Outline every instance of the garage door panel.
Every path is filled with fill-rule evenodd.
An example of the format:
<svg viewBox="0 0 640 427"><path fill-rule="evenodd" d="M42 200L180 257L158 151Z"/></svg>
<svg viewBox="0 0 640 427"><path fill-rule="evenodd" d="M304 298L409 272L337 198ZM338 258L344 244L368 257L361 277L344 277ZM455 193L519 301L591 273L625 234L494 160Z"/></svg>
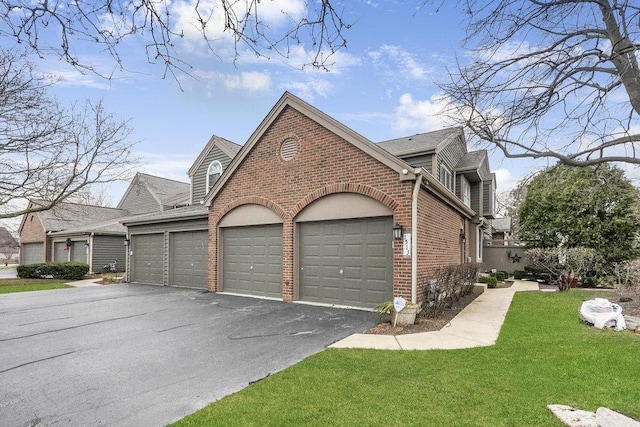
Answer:
<svg viewBox="0 0 640 427"><path fill-rule="evenodd" d="M45 261L44 250L44 243L23 243L22 246L22 252L21 256L22 258L20 261L22 265L26 265L36 263L41 263Z"/></svg>
<svg viewBox="0 0 640 427"><path fill-rule="evenodd" d="M133 274L132 280L136 282L156 284L163 284L163 257L164 235L159 234L137 235L132 235L131 240L133 255Z"/></svg>
<svg viewBox="0 0 640 427"><path fill-rule="evenodd" d="M200 288L207 288L208 237L208 232L205 230L198 230L194 231L188 231L171 233L169 238L170 244L170 263L169 267L170 273L169 284L175 286L180 286Z"/></svg>
<svg viewBox="0 0 640 427"><path fill-rule="evenodd" d="M393 271L392 224L392 217L381 217L330 221L301 223L299 227L300 237L300 300L371 308L381 302L392 298Z"/></svg>
<svg viewBox="0 0 640 427"><path fill-rule="evenodd" d="M282 280L282 224L222 228L222 287L224 291L259 296L282 298L281 284Z"/></svg>

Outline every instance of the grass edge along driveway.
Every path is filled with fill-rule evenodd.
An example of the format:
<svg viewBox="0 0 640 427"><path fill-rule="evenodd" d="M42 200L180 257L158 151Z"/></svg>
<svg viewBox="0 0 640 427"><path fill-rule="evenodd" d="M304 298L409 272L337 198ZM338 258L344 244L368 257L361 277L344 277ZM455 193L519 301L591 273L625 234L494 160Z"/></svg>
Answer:
<svg viewBox="0 0 640 427"><path fill-rule="evenodd" d="M65 284L66 281L53 279L25 279L18 278L14 279L0 279L0 294L31 291L68 288L71 286Z"/></svg>
<svg viewBox="0 0 640 427"><path fill-rule="evenodd" d="M450 426L562 426L546 408L547 403L566 404L592 411L603 405L640 420L640 403L637 393L640 375L636 360L640 354L640 336L627 331L599 330L585 326L577 316L582 301L597 296L587 291L571 291L566 293L521 292L516 294L496 345L491 347L448 351L397 351L328 349L205 408L178 422L174 426L232 425L243 426L321 425Z"/></svg>

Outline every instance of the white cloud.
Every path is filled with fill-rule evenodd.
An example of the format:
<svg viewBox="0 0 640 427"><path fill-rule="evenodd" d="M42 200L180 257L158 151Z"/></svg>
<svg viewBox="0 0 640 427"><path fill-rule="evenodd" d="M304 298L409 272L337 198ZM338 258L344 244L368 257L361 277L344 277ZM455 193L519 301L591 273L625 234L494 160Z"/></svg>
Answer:
<svg viewBox="0 0 640 427"><path fill-rule="evenodd" d="M501 192L509 190L513 188L517 182L517 180L510 171L504 168L498 169L493 171L496 175L496 187L498 192Z"/></svg>
<svg viewBox="0 0 640 427"><path fill-rule="evenodd" d="M398 105L395 110L395 116L393 126L394 131L401 133L422 132L439 129L453 125L449 119L448 120L444 112L450 105L447 99L441 96L435 95L426 100L414 100L411 94L405 93L400 97Z"/></svg>
<svg viewBox="0 0 640 427"><path fill-rule="evenodd" d="M42 76L55 85L53 86L66 87L82 87L94 89L107 90L111 89L110 81L94 74L84 74L79 71L74 69L62 70L61 69L55 70L56 69L47 71L47 76Z"/></svg>
<svg viewBox="0 0 640 427"><path fill-rule="evenodd" d="M175 23L173 28L177 32L182 32L188 41L204 42L201 20L207 23L203 33L211 40L234 43L229 31L225 32L225 13L218 0L189 0L175 3L171 6L172 19ZM270 29L277 29L293 21L297 21L303 18L306 12L306 3L302 0L272 0L264 2L232 2L233 13L238 17L243 17L250 13L255 18L255 9L249 10L247 6L251 3L257 10L258 18L264 26Z"/></svg>
<svg viewBox="0 0 640 427"><path fill-rule="evenodd" d="M399 46L391 45L382 45L378 50L369 52L368 56L377 68L381 69L388 79L397 80L426 80L429 74L433 72L432 68L420 63L414 54Z"/></svg>
<svg viewBox="0 0 640 427"><path fill-rule="evenodd" d="M222 76L225 86L229 91L258 92L270 90L271 82L270 74L264 72L242 72L237 75L228 75Z"/></svg>
<svg viewBox="0 0 640 427"><path fill-rule="evenodd" d="M326 97L331 94L333 87L328 81L321 79L316 79L310 78L304 81L294 81L281 84L282 89L289 91L308 102L312 102L317 96Z"/></svg>
<svg viewBox="0 0 640 427"><path fill-rule="evenodd" d="M270 90L272 84L271 75L267 72L249 71L232 74L228 74L212 71L196 70L190 74L196 79L189 79L185 78L181 79L181 83L182 87L191 92L205 93L209 97L213 97L221 91L223 86L229 92L239 92L247 94L253 94Z"/></svg>

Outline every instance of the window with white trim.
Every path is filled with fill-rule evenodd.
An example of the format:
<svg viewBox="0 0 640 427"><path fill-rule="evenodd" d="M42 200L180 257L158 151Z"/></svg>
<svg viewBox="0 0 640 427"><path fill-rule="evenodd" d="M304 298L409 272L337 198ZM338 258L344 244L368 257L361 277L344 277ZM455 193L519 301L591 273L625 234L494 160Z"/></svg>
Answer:
<svg viewBox="0 0 640 427"><path fill-rule="evenodd" d="M460 181L461 185L461 194L463 203L467 206L470 207L470 201L471 197L470 186L469 182L465 179L461 179Z"/></svg>
<svg viewBox="0 0 640 427"><path fill-rule="evenodd" d="M452 192L454 192L454 188L453 175L451 171L444 164L440 164L439 179L440 182L448 189Z"/></svg>
<svg viewBox="0 0 640 427"><path fill-rule="evenodd" d="M219 161L215 160L209 164L207 171L206 182L206 193L208 194L211 188L220 177L222 173L222 165Z"/></svg>

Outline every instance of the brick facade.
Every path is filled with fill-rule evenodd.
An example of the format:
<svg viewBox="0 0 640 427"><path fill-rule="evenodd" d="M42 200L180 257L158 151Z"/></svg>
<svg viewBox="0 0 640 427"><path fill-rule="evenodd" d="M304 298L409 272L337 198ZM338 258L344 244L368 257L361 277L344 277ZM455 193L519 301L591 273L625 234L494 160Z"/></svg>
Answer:
<svg viewBox="0 0 640 427"><path fill-rule="evenodd" d="M340 193L356 193L375 199L393 212L393 221L402 225L407 233L411 232L411 203L414 181L401 179L397 172L291 106L285 106L248 152L211 201L209 213L209 256L208 287L213 292L218 291L218 252L219 222L230 211L245 204L257 204L267 207L281 218L283 223L282 282L282 298L289 301L296 298L298 284L294 282L295 250L294 233L296 217L306 207L326 195ZM430 195L423 189L420 196L419 227L419 273L436 265L460 263L461 255L459 232L461 217L442 201ZM403 257L401 241L394 241L393 282L393 295L411 299L411 259ZM292 137L298 142L297 156L288 161L281 158L281 144Z"/></svg>

